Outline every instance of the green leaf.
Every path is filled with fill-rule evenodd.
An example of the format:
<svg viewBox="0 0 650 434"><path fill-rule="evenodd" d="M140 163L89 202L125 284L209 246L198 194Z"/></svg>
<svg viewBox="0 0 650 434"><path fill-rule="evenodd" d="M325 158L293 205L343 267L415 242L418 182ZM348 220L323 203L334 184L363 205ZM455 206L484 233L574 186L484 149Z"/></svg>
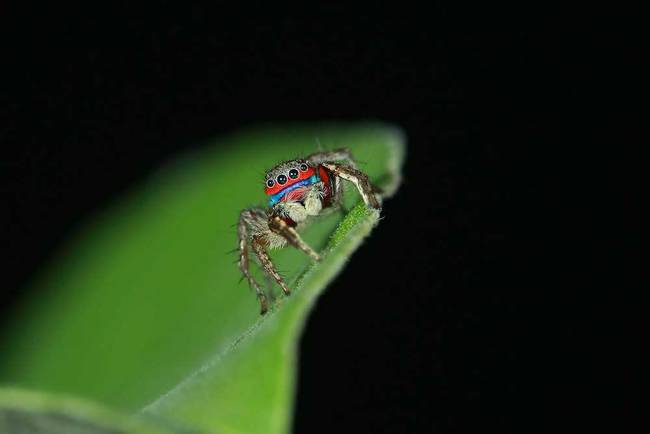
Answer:
<svg viewBox="0 0 650 434"><path fill-rule="evenodd" d="M63 396L57 396L11 388L0 388L0 433L5 434L172 434L171 430L153 422L124 415L87 401Z"/></svg>
<svg viewBox="0 0 650 434"><path fill-rule="evenodd" d="M396 128L379 124L350 125L340 124L257 129L227 137L173 163L156 173L146 184L94 219L74 242L64 248L53 266L38 280L30 298L0 341L0 381L94 399L119 409L153 415L202 431L225 433L281 433L289 431L294 395L297 342L306 317L318 296L378 221L378 213L365 207L352 187L346 190L346 206L353 208L349 213L335 212L320 218L302 233L306 241L325 256L315 265L303 254L287 247L271 255L294 292L290 297L279 297L268 315L260 318L258 301L240 278L235 254L226 254L237 245L235 224L240 210L263 202L263 172L279 161L314 152L317 140L327 149L349 146L364 172L389 195L397 189L403 156L403 136Z"/></svg>

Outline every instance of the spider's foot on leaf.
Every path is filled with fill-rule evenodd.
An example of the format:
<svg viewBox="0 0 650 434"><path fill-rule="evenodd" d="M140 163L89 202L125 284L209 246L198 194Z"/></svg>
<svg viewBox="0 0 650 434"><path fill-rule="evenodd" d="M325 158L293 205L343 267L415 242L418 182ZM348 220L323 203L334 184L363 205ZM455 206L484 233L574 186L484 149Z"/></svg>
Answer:
<svg viewBox="0 0 650 434"><path fill-rule="evenodd" d="M268 311L268 304L266 296L263 294L259 294L260 308L260 314L263 315Z"/></svg>

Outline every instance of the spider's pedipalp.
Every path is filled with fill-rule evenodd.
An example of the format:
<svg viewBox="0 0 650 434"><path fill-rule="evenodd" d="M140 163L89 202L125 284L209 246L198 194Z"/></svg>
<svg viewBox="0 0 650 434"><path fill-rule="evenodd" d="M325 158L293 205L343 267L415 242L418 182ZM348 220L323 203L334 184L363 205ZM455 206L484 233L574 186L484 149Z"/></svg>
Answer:
<svg viewBox="0 0 650 434"><path fill-rule="evenodd" d="M305 242L304 242L295 229L291 227L283 220L277 216L272 216L269 220L269 229L285 238L289 244L305 253L315 260L320 261L320 256Z"/></svg>

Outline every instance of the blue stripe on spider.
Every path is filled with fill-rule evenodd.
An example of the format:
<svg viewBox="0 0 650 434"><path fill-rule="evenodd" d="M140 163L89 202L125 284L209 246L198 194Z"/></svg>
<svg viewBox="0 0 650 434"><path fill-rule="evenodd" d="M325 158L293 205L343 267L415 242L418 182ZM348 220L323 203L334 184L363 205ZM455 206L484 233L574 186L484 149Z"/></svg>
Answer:
<svg viewBox="0 0 650 434"><path fill-rule="evenodd" d="M280 201L285 194L298 188L302 186L309 185L321 181L317 175L312 175L310 178L302 180L290 186L275 194L270 196L269 202L269 206L273 206L275 204Z"/></svg>

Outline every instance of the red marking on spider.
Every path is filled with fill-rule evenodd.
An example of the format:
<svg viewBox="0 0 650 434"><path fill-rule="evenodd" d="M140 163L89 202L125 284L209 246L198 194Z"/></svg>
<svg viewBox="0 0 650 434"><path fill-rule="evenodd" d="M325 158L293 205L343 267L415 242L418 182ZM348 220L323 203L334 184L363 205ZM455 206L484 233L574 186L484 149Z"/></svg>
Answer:
<svg viewBox="0 0 650 434"><path fill-rule="evenodd" d="M275 179L273 187L265 186L265 193L268 195L273 195L298 182L309 178L314 174L314 170L311 166L305 171L299 171L299 175L296 179L292 179L287 176L287 181L284 185L280 185Z"/></svg>

